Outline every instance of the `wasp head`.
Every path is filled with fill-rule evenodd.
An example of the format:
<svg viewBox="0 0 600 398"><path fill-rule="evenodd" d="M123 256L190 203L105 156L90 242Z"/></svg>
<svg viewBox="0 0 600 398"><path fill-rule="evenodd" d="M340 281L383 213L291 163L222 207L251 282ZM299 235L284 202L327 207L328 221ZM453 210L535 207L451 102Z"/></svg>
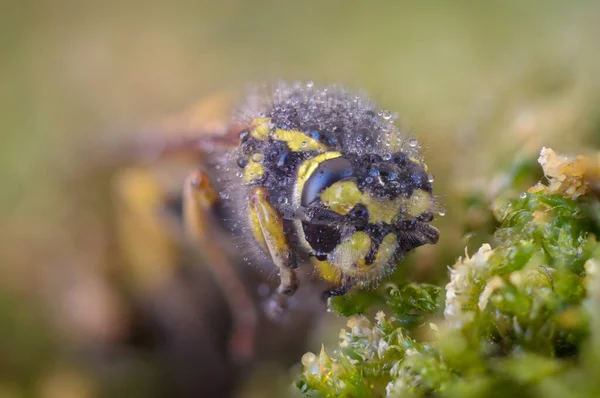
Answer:
<svg viewBox="0 0 600 398"><path fill-rule="evenodd" d="M431 178L427 174L425 166L418 159L410 158L403 151L391 154L345 154L322 161L306 181L301 193L301 206L306 209L306 218L302 224L305 238L313 250L315 258L327 263L344 274L357 277L364 275L383 274L393 268L393 263L401 254L424 244L435 244L439 236L438 230L429 224L433 219L434 200L432 194Z"/></svg>

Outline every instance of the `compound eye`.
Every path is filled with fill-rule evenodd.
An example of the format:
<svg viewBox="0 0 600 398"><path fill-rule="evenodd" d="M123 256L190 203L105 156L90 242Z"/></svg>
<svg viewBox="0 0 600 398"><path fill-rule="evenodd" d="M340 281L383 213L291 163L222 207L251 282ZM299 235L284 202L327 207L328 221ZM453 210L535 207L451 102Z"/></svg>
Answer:
<svg viewBox="0 0 600 398"><path fill-rule="evenodd" d="M354 172L351 162L347 159L342 157L339 157L321 162L313 173L307 180L303 188L301 199L301 205L306 207L318 200L322 191L338 181L353 176Z"/></svg>

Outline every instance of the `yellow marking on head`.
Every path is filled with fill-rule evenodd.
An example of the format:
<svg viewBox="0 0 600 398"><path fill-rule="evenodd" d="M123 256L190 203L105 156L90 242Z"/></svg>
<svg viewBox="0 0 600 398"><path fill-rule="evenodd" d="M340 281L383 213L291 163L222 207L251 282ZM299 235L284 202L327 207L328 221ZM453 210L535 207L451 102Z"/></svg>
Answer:
<svg viewBox="0 0 600 398"><path fill-rule="evenodd" d="M363 194L358 188L355 182L350 180L348 181L339 181L333 184L321 193L320 198L324 205L327 206L339 214L346 215L356 204L360 202Z"/></svg>
<svg viewBox="0 0 600 398"><path fill-rule="evenodd" d="M350 180L346 181L339 181L333 184L322 192L320 196L322 202L338 214L345 215L358 203L364 204L367 208L369 213L369 223L375 223L383 222L391 224L399 213L403 205L403 201L398 199L392 200L378 198L367 192L361 192L354 181Z"/></svg>
<svg viewBox="0 0 600 398"><path fill-rule="evenodd" d="M432 201L430 193L420 189L416 189L411 196L407 200L406 207L406 211L409 216L415 217L431 209Z"/></svg>
<svg viewBox="0 0 600 398"><path fill-rule="evenodd" d="M388 233L384 238L380 244L375 256L375 260L372 265L373 268L380 269L387 266L394 255L398 247L398 242L396 233Z"/></svg>
<svg viewBox="0 0 600 398"><path fill-rule="evenodd" d="M295 130L276 129L273 135L274 139L286 142L289 148L293 151L318 151L323 152L327 150L327 147L313 138L308 136L301 131Z"/></svg>
<svg viewBox="0 0 600 398"><path fill-rule="evenodd" d="M344 275L355 276L364 275L369 272L371 266L365 264L365 259L370 251L371 245L371 238L366 232L358 231L347 237L335 248L331 256L331 260L332 265L340 270Z"/></svg>
<svg viewBox="0 0 600 398"><path fill-rule="evenodd" d="M368 279L375 275L383 275L384 268L388 267L396 252L399 245L396 233L390 233L386 235L380 244L376 253L374 262L370 265L365 264L365 258L370 253L371 239L365 232L356 232L348 237L334 249L331 261L327 260L321 261L313 258L312 260L316 269L324 280L331 283L339 283L342 279L343 275L360 278Z"/></svg>
<svg viewBox="0 0 600 398"><path fill-rule="evenodd" d="M381 222L392 224L398 215L402 207L402 201L397 199L393 200L387 199L382 199L368 193L364 193L362 201L369 211L369 222L373 224Z"/></svg>
<svg viewBox="0 0 600 398"><path fill-rule="evenodd" d="M255 162L251 159L246 167L245 166L244 173L244 180L247 182L251 182L259 178L263 175L264 171L264 169L261 163Z"/></svg>
<svg viewBox="0 0 600 398"><path fill-rule="evenodd" d="M250 127L250 136L256 139L261 140L266 140L268 137L271 130L272 124L270 118L256 118L251 121Z"/></svg>
<svg viewBox="0 0 600 398"><path fill-rule="evenodd" d="M322 279L330 283L334 284L338 284L342 279L342 275L341 271L337 268L330 262L326 260L319 260L313 257L312 260L313 264L318 272Z"/></svg>

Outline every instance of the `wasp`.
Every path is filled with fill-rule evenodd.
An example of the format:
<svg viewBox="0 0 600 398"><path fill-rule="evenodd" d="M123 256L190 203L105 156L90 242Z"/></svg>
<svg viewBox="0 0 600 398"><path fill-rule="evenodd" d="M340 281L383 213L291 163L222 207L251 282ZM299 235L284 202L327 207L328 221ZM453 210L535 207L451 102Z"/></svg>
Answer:
<svg viewBox="0 0 600 398"><path fill-rule="evenodd" d="M379 109L364 95L336 86L317 88L311 83L281 83L252 91L229 118L213 103L202 105L182 119L166 123L163 129L179 132L170 136L142 135L138 146L147 163L166 158L172 159L171 166L179 174L155 172L152 179L136 170L120 175L117 188L136 211L156 214L157 198L178 217L146 228L144 245L153 245L153 258L137 243L129 241L128 250L137 263L155 261L158 255L165 263L171 254L159 238L168 224L203 258L223 292L233 318L232 348L248 355L253 337L247 332L256 328L255 300L239 277L248 269L259 270L266 279L274 278L277 282L265 300L265 312L270 319L280 317L301 285L317 280L328 285L321 293L324 298L345 294L354 288L371 288L396 268L404 253L425 244L435 244L440 236L438 230L430 225L437 207L432 188L433 179L419 151L419 142L404 136L396 125L396 116L388 111Z"/></svg>

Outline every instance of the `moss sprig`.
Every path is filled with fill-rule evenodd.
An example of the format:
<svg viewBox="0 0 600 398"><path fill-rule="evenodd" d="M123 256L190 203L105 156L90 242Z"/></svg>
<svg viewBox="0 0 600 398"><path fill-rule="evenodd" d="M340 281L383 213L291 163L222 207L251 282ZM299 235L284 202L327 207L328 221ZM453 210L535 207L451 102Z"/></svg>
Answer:
<svg viewBox="0 0 600 398"><path fill-rule="evenodd" d="M548 185L539 183L517 198L503 198L501 191L491 209L499 224L491 244L484 244L470 257L467 253L450 268L450 280L444 289L431 285L399 282L393 278L375 290L330 300L330 310L349 317L346 329L342 330L338 347L328 352L324 347L319 354L308 353L302 358L303 372L296 385L306 396L341 397L418 397L436 395L452 397L478 397L514 395L523 396L600 396L600 383L591 373L600 371L600 280L597 269L600 261L598 199L592 191L590 181L598 178L597 165L585 157L569 158L556 155L552 150L544 148L539 159ZM372 319L367 315L372 307L380 310Z"/></svg>

